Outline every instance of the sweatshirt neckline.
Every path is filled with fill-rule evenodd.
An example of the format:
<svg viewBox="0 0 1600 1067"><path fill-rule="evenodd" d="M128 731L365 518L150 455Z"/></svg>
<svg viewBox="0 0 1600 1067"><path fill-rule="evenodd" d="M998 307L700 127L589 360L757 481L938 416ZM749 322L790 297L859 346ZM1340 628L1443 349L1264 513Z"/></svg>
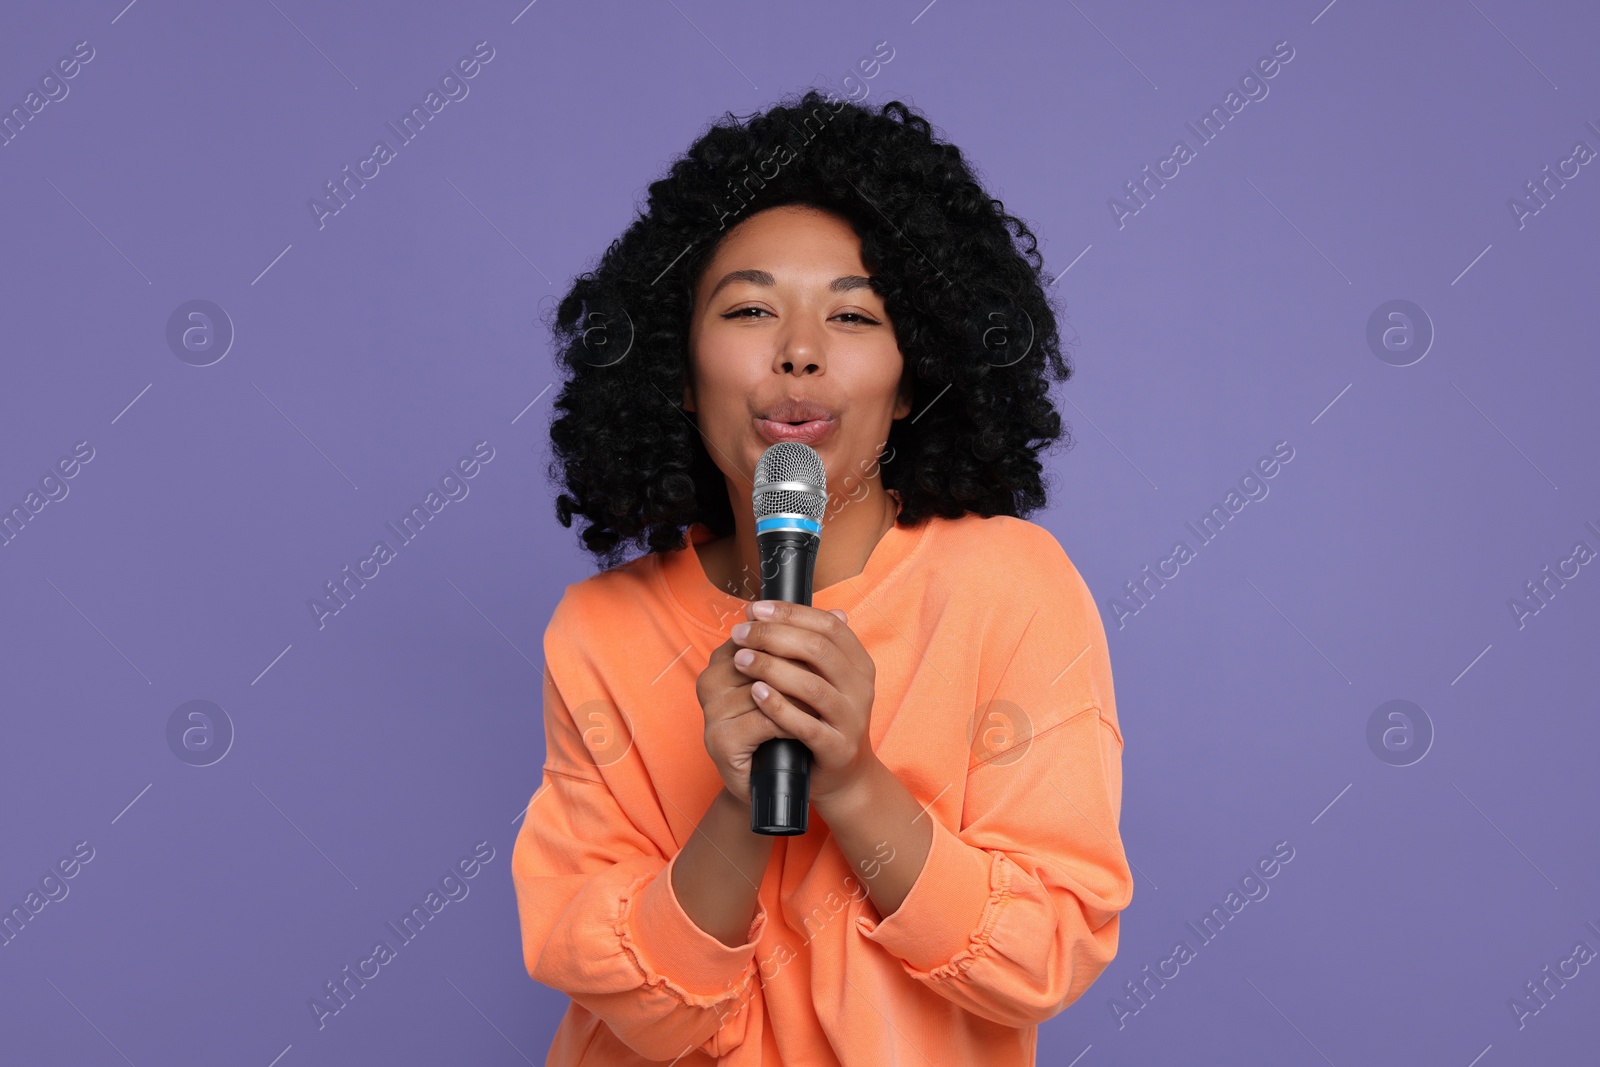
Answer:
<svg viewBox="0 0 1600 1067"><path fill-rule="evenodd" d="M680 547L657 557L658 572L675 601L692 619L717 632L724 632L736 621L743 621L749 602L716 586L707 575L695 546L715 539L713 532L703 522L690 523ZM878 539L861 573L813 591L812 606L825 610L838 609L850 614L903 567L922 543L937 517L930 518L912 526L903 526L897 521Z"/></svg>

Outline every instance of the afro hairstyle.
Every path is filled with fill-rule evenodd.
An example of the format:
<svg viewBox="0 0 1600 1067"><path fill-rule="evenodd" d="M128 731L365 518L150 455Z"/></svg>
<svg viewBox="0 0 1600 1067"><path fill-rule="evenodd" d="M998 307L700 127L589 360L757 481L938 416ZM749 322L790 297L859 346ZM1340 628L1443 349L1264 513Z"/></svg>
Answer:
<svg viewBox="0 0 1600 1067"><path fill-rule="evenodd" d="M730 227L764 209L787 204L811 205L846 219L861 241L861 256L890 317L899 350L913 377L913 416L894 421L879 466L884 487L901 497L899 525L912 527L930 515L1026 516L1047 503L1039 453L1059 439L1074 444L1050 398L1049 379L1069 379L1034 233L984 191L958 147L936 138L928 120L897 99L875 110L812 88L742 122L730 112L709 127L648 191L648 204L588 271L579 275L546 321L564 377L550 425L552 452L548 476L565 487L556 500L557 519L569 529L576 514L587 520L580 539L604 569L621 563L625 541L657 553L682 547L688 525L700 521L721 537L736 529L726 482L682 403L696 281Z"/></svg>

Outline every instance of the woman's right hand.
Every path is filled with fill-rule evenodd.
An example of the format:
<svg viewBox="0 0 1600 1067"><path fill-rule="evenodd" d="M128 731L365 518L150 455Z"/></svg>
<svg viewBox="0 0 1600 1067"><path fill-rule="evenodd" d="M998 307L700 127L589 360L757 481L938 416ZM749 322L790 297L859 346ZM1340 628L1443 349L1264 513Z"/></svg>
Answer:
<svg viewBox="0 0 1600 1067"><path fill-rule="evenodd" d="M733 663L733 655L741 648L730 638L712 652L707 666L698 676L696 690L704 715L704 744L729 793L747 806L751 800L749 781L753 752L763 742L771 738L792 736L781 728L758 707L750 690L755 680L740 671Z"/></svg>

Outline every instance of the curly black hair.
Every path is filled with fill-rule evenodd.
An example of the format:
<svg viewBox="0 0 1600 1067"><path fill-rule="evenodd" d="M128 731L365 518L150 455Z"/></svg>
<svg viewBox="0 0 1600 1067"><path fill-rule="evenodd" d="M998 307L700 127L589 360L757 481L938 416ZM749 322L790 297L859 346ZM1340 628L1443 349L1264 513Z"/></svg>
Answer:
<svg viewBox="0 0 1600 1067"><path fill-rule="evenodd" d="M1034 233L983 190L958 147L936 139L929 121L897 99L874 110L813 88L742 122L731 112L708 128L648 191L648 206L558 302L550 328L566 380L553 405L551 478L566 485L556 501L557 518L569 528L576 513L589 519L581 540L606 568L620 562L623 541L660 553L681 547L687 525L698 520L723 537L736 528L724 476L711 459L696 425L682 408L695 282L732 225L768 207L799 203L832 212L850 223L861 242L861 255L885 304L905 366L913 372L913 416L893 422L880 470L884 487L901 495L900 525L915 525L930 515L1027 515L1047 503L1039 452L1061 438L1074 445L1051 399L1048 378L1069 379Z"/></svg>

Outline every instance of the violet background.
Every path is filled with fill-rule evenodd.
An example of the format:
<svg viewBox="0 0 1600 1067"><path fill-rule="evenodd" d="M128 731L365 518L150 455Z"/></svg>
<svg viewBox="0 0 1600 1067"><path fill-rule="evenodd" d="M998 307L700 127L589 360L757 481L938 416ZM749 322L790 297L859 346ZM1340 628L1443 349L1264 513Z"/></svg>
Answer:
<svg viewBox="0 0 1600 1067"><path fill-rule="evenodd" d="M1582 541L1600 550L1594 331L1600 164L1589 163L1520 229L1506 202L1583 140L1600 150L1596 8L1575 2L1107 4L815 3L776 9L725 3L201 3L13 5L0 19L0 107L8 111L81 39L96 55L1 153L0 507L8 511L83 439L95 455L1 552L0 910L11 910L79 840L95 855L0 953L0 1059L8 1064L541 1063L567 1000L524 972L508 863L523 807L539 784L541 635L563 588L593 572L544 477L554 376L540 315L630 220L647 184L717 115L752 112L810 84L913 103L981 168L988 190L1034 227L1063 302L1076 376L1057 396L1079 445L1052 457L1053 506L1030 517L1054 532L1103 606L1125 739L1122 835L1139 879L1115 963L1083 997L1040 1029L1039 1063L1536 1064L1592 1059L1600 1032L1600 979L1588 965L1520 1028L1507 1002L1583 942L1600 949L1595 757L1600 578L1589 564L1520 628L1507 602ZM495 850L470 889L320 1031L307 1004L479 840ZM469 88L320 230L306 204L481 40L495 50ZM322 630L306 604L483 439L495 459ZM1282 40L1295 58L1120 229L1107 203ZM1112 604L1281 440L1295 458L1123 628ZM1368 317L1393 298L1420 304L1436 333L1424 359L1394 367L1367 345ZM226 357L197 368L168 346L168 317L194 298L220 305L236 333ZM220 705L236 733L223 760L191 767L168 746L168 719L190 699ZM1187 930L1280 840L1295 856L1209 945ZM1419 706L1433 737L1420 761L1367 740L1376 709L1397 698ZM1109 1003L1182 937L1198 956L1120 1028ZM844 82L883 40L894 56L871 80Z"/></svg>

